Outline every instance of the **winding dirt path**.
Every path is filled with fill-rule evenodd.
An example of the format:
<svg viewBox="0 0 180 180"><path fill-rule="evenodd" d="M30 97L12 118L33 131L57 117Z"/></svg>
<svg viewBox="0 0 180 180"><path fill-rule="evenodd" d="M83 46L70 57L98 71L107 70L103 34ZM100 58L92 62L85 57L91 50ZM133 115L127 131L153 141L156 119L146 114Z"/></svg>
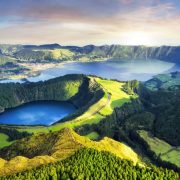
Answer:
<svg viewBox="0 0 180 180"><path fill-rule="evenodd" d="M107 105L108 105L111 99L111 95L112 94L108 93L108 97L106 103L102 105L94 112L88 117L90 117L96 114L101 110Z"/></svg>

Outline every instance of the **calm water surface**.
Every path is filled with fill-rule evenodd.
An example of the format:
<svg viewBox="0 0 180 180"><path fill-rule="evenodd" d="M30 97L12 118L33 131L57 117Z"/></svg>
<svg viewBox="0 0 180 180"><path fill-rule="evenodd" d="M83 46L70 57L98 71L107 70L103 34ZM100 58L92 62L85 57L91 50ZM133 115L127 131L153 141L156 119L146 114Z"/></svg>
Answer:
<svg viewBox="0 0 180 180"><path fill-rule="evenodd" d="M37 101L39 102L34 102L25 104L15 108L10 109L1 114L0 115L0 124L6 124L27 125L50 125L54 123L72 113L75 112L76 108L71 104L66 102L46 101Z"/></svg>
<svg viewBox="0 0 180 180"><path fill-rule="evenodd" d="M60 65L60 66L56 68L52 68L42 71L40 75L35 77L31 77L27 78L28 81L33 82L42 81L50 79L68 74L78 74L95 75L110 79L127 80L132 80L136 79L141 81L145 81L150 79L155 75L162 73L171 72L176 70L180 70L180 66L176 65L177 64L156 60L132 61L134 60L127 62L103 61L105 62L76 62L68 63L64 65ZM23 82L20 80L4 80L6 81L1 81L1 83L6 82Z"/></svg>
<svg viewBox="0 0 180 180"><path fill-rule="evenodd" d="M157 60L154 60L150 61L146 61L118 62L114 62L110 61L102 62L89 62L85 63L79 62L69 63L56 68L52 68L44 71L42 71L41 75L37 77L28 78L29 81L36 82L42 80L47 80L55 77L62 76L66 74L78 74L95 75L110 79L127 80L132 80L136 79L141 81L145 81L150 79L155 75L162 73L167 72L173 68L174 68L175 64L173 63L166 62Z"/></svg>

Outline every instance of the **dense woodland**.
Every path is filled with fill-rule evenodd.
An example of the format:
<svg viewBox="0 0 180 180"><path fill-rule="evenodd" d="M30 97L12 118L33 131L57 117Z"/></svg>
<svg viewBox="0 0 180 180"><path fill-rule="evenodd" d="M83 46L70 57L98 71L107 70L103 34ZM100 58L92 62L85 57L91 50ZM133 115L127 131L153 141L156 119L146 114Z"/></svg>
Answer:
<svg viewBox="0 0 180 180"><path fill-rule="evenodd" d="M169 179L177 180L180 178L178 173L173 172L175 171L154 167L155 166L149 167L141 167L137 165L135 167L131 161L123 160L117 157L110 153L106 152L100 152L96 150L92 149L81 149L72 156L62 161L53 164L45 165L39 168L33 169L28 171L5 177L0 177L1 180L11 179L12 180L20 179L23 180L33 180L42 179L53 180L60 179L64 180L69 179L89 180L92 179L103 180L107 179L116 180L116 179L123 180L149 180L156 179L171 180Z"/></svg>

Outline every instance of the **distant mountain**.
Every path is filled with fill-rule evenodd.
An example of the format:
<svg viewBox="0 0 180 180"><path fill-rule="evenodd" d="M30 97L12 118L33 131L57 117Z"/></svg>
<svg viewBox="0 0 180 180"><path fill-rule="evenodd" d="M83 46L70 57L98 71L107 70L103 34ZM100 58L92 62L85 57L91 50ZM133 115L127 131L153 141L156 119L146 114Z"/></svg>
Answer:
<svg viewBox="0 0 180 180"><path fill-rule="evenodd" d="M34 49L32 48L37 49L57 49L62 47L60 45L55 43L56 44L47 44L36 46L38 45L23 45L23 48L27 49L31 48L29 49Z"/></svg>
<svg viewBox="0 0 180 180"><path fill-rule="evenodd" d="M82 60L93 61L99 59L112 59L117 61L120 60L140 60L157 59L171 62L180 63L180 46L166 46L156 47L136 46L114 45L107 45L101 46L89 45L81 47L77 46L62 46L58 44L45 44L43 45L38 45L40 46L34 45L0 45L0 51L4 54L11 56L12 56L18 59L29 60L49 59L54 60L52 55L48 53L50 52L48 51L56 50L58 49L62 51L68 51L68 53L65 58L60 56L58 59L60 60L62 59L66 61L73 60Z"/></svg>

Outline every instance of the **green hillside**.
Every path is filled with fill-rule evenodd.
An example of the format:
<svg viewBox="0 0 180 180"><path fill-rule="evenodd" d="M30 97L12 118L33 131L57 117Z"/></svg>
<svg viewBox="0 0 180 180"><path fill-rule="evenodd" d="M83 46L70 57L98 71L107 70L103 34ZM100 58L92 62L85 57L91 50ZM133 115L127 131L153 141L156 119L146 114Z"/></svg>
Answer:
<svg viewBox="0 0 180 180"><path fill-rule="evenodd" d="M139 138L141 138L148 147L149 151L152 151L150 152L155 153L156 157L158 157L161 161L165 161L175 165L180 168L180 147L174 147L169 144L166 142L156 137L152 136L152 134L147 132L148 131L141 130L137 132L139 136Z"/></svg>
<svg viewBox="0 0 180 180"><path fill-rule="evenodd" d="M131 148L126 145L108 138L104 138L104 139L98 142L92 141L86 137L80 136L70 129L67 128L60 131L51 133L34 135L30 137L17 141L10 146L4 148L0 150L1 163L0 168L0 175L10 174L34 167L36 167L42 164L46 164L49 162L54 162L58 160L64 159L68 157L78 150L84 148L91 148L95 149L99 151L105 151L110 152L118 157L123 159L127 159L132 161L134 165L140 162L138 156ZM3 159L10 160L5 162ZM15 168L14 165L16 162L17 166ZM40 158L42 160L39 162Z"/></svg>
<svg viewBox="0 0 180 180"><path fill-rule="evenodd" d="M14 55L18 60L30 62L33 61L43 62L44 61L51 62L52 60L59 61L72 61L75 54L69 50L67 49L31 49L25 48L27 49L21 49L21 50L16 52Z"/></svg>
<svg viewBox="0 0 180 180"><path fill-rule="evenodd" d="M7 107L16 106L23 101L28 102L32 100L41 100L45 98L48 100L67 100L79 107L76 113L48 127L42 126L11 126L20 133L25 131L30 133L34 133L34 135L21 140L17 140L10 146L4 148L4 144L8 145L7 137L2 136L3 141L0 153L2 158L1 163L2 168L0 172L8 174L10 172L7 167L11 167L11 165L19 162L17 171L13 168L8 168L13 172L17 172L38 166L66 158L70 156L79 149L86 148L93 148L99 151L108 151L121 158L133 161L133 165L138 164L144 167L144 163L140 162L138 155L148 164L152 163L158 166L168 167L170 169L178 170L179 164L179 121L179 101L180 97L179 82L180 77L178 73L173 73L165 75L161 75L145 83L140 83L136 81L120 82L112 80L107 80L91 76L87 77L83 75L69 75L44 82L35 83L31 83L23 85L17 84L8 84L0 85L2 90L0 95L2 107ZM138 138L136 132L141 132L141 138L148 144L144 145ZM66 130L58 131L64 128L73 128L78 134L71 130ZM89 139L102 139L99 141L92 141ZM117 143L117 141L122 142L124 143ZM153 155L148 152L153 152Z"/></svg>
<svg viewBox="0 0 180 180"><path fill-rule="evenodd" d="M37 169L35 169L14 175L5 177L0 177L0 179L4 180L9 179L23 179L21 180L30 179L76 179L82 180L85 179L102 179L100 180L110 179L114 180L119 179L119 180L130 179L136 180L137 179L141 180L146 179L146 180L159 179L170 179L177 180L180 178L178 173L161 168L151 167L144 168L137 165L135 166L129 161L121 159L108 152L100 152L96 150L92 149L85 149L83 148L75 153L74 155L62 161L56 163L43 166Z"/></svg>
<svg viewBox="0 0 180 180"><path fill-rule="evenodd" d="M66 101L71 99L72 97L72 101L78 106L82 106L93 97L94 92L98 91L98 87L94 84L91 89L88 89L89 83L90 85L90 80L86 77L82 75L67 75L62 77L61 77L46 81L47 82L42 82L23 84L0 84L0 105L1 109L15 107L24 103L40 100L49 100ZM80 94L83 95L82 93L87 96L86 101L83 102L82 99L79 98ZM87 91L83 92L86 88Z"/></svg>

